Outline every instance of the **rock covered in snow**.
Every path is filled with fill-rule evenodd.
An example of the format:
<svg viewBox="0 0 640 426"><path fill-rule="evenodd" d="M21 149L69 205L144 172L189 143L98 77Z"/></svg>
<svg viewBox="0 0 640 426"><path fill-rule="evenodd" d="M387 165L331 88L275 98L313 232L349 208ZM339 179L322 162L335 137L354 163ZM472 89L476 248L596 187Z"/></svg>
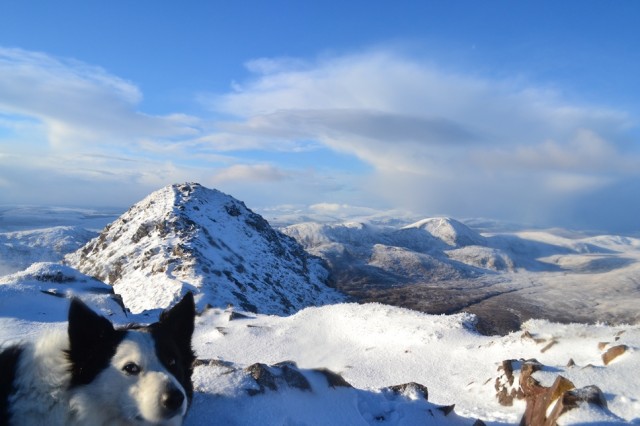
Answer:
<svg viewBox="0 0 640 426"><path fill-rule="evenodd" d="M225 306L231 303L243 310L273 314L289 314L307 306L324 304L344 300L341 294L327 286L329 273L320 259L311 256L293 239L271 228L267 221L234 198L221 192L193 183L167 186L153 193L132 207L84 247L65 258L67 263L114 286L115 291L122 296L128 308L135 312L168 306L188 290L196 291L199 305Z"/></svg>
<svg viewBox="0 0 640 426"><path fill-rule="evenodd" d="M206 412L215 415L218 424L233 425L279 425L284 424L317 425L375 425L379 424L406 425L481 425L478 420L461 417L454 412L454 405L442 406L428 402L426 387L415 382L379 389L359 389L352 386L336 373L325 369L300 369L295 362L287 361L271 365L256 363L243 368L231 362L218 360L202 360L197 362L194 373L195 391L192 410L202 414L197 418L188 416L186 425L210 424L210 417L201 413Z"/></svg>
<svg viewBox="0 0 640 426"><path fill-rule="evenodd" d="M27 319L36 318L45 322L66 321L69 303L68 298L79 297L95 310L116 320L122 320L126 318L126 311L119 296L113 293L113 288L70 267L55 263L35 263L25 270L11 275L0 277L0 313L4 316Z"/></svg>

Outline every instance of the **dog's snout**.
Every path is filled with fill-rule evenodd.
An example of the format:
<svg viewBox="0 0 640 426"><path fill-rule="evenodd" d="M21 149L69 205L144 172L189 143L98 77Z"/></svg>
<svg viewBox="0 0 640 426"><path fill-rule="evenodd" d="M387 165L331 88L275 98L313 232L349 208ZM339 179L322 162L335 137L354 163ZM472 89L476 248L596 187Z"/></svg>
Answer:
<svg viewBox="0 0 640 426"><path fill-rule="evenodd" d="M174 387L170 389L162 395L161 403L164 409L167 413L174 413L181 408L185 398L183 393L178 389Z"/></svg>

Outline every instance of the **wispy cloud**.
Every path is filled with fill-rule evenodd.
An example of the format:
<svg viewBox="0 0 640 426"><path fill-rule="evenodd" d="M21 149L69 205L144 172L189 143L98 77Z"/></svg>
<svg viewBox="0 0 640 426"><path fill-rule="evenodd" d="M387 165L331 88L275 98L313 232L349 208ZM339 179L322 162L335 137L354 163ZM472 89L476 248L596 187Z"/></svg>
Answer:
<svg viewBox="0 0 640 426"><path fill-rule="evenodd" d="M44 126L49 143L55 146L83 145L89 143L129 144L144 137L170 138L192 134L193 119L184 115L164 116L152 116L137 111L136 106L143 99L140 90L132 83L112 75L102 69L73 60L62 60L45 54L17 49L0 48L0 112L34 119Z"/></svg>
<svg viewBox="0 0 640 426"><path fill-rule="evenodd" d="M566 209L566 204L617 183L640 178L640 154L629 147L630 131L637 123L624 111L573 102L563 98L561 92L518 79L504 80L446 71L428 63L382 49L359 54L320 58L314 62L264 60L251 62L248 69L255 73L253 78L235 86L232 92L211 98L209 104L217 113L236 118L226 125L228 132L251 136L252 148L273 149L281 141L311 140L337 151L349 154L373 166L375 171L364 184L362 190L419 211L444 212L457 215L519 215L534 220Z"/></svg>
<svg viewBox="0 0 640 426"><path fill-rule="evenodd" d="M40 53L0 47L0 183L15 200L62 197L66 200L116 198L130 203L163 184L193 179L229 192L254 205L303 204L326 210L340 206L400 207L427 214L449 214L455 216L485 216L518 220L572 222L584 209L601 210L607 190L619 200L640 200L635 183L640 182L640 152L632 143L638 120L624 111L568 100L560 91L518 78L507 80L460 71L453 72L429 62L383 48L336 56L325 55L315 60L265 58L248 61L249 79L235 83L228 93L199 96L210 110L200 117L179 113L160 116L141 112L142 92L136 85L101 68ZM623 202L629 224L640 214L640 201ZM46 185L66 188L54 193Z"/></svg>
<svg viewBox="0 0 640 426"><path fill-rule="evenodd" d="M134 201L146 192L168 183L194 176L207 176L196 169L180 166L173 156L156 155L145 147L148 143L168 145L197 136L200 119L182 113L156 117L137 110L143 95L137 86L102 69L75 60L61 59L42 53L0 47L0 179L7 183L6 200L15 202L77 204L118 204Z"/></svg>
<svg viewBox="0 0 640 426"><path fill-rule="evenodd" d="M234 182L271 182L284 180L290 177L282 170L269 164L262 164L252 165L240 164L225 168L219 169L215 174L212 180L215 183L220 183L229 181Z"/></svg>

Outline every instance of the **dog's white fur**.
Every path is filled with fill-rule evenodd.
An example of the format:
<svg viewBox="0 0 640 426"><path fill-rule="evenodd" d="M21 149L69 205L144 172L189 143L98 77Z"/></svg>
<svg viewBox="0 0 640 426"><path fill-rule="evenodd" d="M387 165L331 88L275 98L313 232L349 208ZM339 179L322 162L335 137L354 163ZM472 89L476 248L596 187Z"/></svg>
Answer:
<svg viewBox="0 0 640 426"><path fill-rule="evenodd" d="M181 385L164 367L157 357L151 335L145 331L129 330L117 349L108 367L99 374L91 383L68 389L71 378L68 359L65 353L69 346L67 334L54 332L33 343L24 345L14 383L15 391L10 397L11 424L16 426L59 425L107 426L144 425L180 426L187 409L187 397ZM160 399L169 384L183 393L184 399L178 413L170 419L163 419ZM131 361L141 367L138 375L128 375L122 368Z"/></svg>
<svg viewBox="0 0 640 426"><path fill-rule="evenodd" d="M16 426L65 424L67 418L68 394L66 390L70 380L69 363L64 351L68 349L68 339L65 333L59 332L50 332L47 336L32 343L24 345L17 368L16 377L14 382L15 392L10 396L9 403L12 420L11 424Z"/></svg>

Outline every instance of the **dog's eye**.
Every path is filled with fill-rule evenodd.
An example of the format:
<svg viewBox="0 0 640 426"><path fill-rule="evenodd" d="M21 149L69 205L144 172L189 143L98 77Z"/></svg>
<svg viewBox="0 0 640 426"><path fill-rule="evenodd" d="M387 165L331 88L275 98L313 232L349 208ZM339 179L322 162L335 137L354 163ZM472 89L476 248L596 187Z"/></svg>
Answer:
<svg viewBox="0 0 640 426"><path fill-rule="evenodd" d="M123 371L129 375L137 375L140 373L141 369L138 365L132 362L128 362L122 369Z"/></svg>

